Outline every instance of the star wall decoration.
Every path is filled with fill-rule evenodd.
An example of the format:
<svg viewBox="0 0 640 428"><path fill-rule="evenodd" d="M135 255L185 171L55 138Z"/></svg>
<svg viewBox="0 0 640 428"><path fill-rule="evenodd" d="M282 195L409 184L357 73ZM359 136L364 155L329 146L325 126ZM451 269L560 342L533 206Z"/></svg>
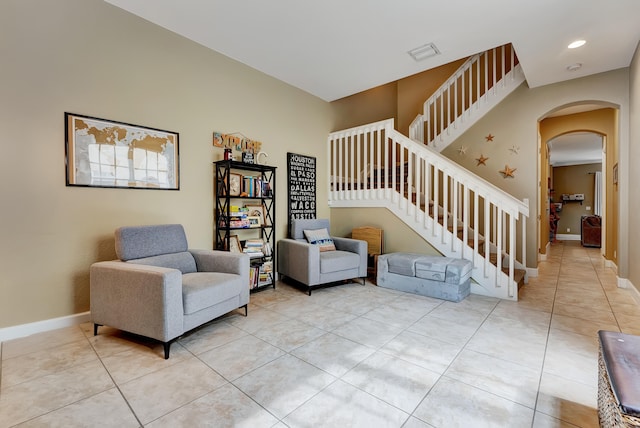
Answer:
<svg viewBox="0 0 640 428"><path fill-rule="evenodd" d="M484 156L482 153L479 158L476 158L477 164L477 166L484 165L486 166L486 161L490 158Z"/></svg>
<svg viewBox="0 0 640 428"><path fill-rule="evenodd" d="M462 155L466 154L467 148L464 146L460 146L457 150L459 154L459 155L463 156Z"/></svg>
<svg viewBox="0 0 640 428"><path fill-rule="evenodd" d="M518 146L513 145L510 149L509 147L509 151L513 152L512 153L517 155L519 153L520 147Z"/></svg>
<svg viewBox="0 0 640 428"><path fill-rule="evenodd" d="M494 138L494 137L491 133L489 134L485 137L487 143L488 142L492 142Z"/></svg>
<svg viewBox="0 0 640 428"><path fill-rule="evenodd" d="M503 173L503 178L505 178L509 177L513 178L515 177L514 174L517 169L518 168L511 168L507 165L505 165L504 169L499 171L502 175Z"/></svg>

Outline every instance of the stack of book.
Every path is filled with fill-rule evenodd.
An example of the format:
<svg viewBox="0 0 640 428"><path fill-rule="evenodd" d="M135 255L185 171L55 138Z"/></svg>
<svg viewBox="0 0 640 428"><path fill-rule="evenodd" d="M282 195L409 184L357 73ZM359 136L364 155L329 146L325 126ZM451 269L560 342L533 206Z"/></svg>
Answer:
<svg viewBox="0 0 640 428"><path fill-rule="evenodd" d="M272 283L273 266L273 261L266 261L259 267L258 280L258 286L268 285Z"/></svg>
<svg viewBox="0 0 640 428"><path fill-rule="evenodd" d="M244 253L249 254L250 257L263 257L264 255L262 248L264 244L262 239L246 239L243 250Z"/></svg>
<svg viewBox="0 0 640 428"><path fill-rule="evenodd" d="M248 228L251 226L248 217L248 209L244 207L232 206L231 205L229 213L229 227L234 228ZM220 218L220 227L226 227L226 216L222 215Z"/></svg>

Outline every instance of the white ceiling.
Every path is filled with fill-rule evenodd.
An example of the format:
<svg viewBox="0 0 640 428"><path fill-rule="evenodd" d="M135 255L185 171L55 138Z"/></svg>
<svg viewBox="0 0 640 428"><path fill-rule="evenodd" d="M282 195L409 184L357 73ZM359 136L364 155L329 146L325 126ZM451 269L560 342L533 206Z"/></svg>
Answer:
<svg viewBox="0 0 640 428"><path fill-rule="evenodd" d="M640 0L634 0L395 0L270 0L104 0L108 2L327 101L331 101L511 42L519 58L529 86L535 87L628 66L640 37ZM441 55L416 63L406 52L428 43L435 43ZM578 38L587 39L587 45L570 51L566 45ZM568 72L565 67L575 63L584 64L578 71Z"/></svg>

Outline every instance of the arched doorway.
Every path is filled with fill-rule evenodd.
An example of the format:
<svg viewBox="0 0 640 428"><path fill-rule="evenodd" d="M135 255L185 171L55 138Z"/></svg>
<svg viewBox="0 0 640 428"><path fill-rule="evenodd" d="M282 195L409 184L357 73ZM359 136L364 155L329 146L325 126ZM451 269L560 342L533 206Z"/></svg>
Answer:
<svg viewBox="0 0 640 428"><path fill-rule="evenodd" d="M617 162L618 144L618 108L609 103L587 102L560 107L551 111L540 119L538 123L540 156L539 163L539 186L538 245L540 257L545 258L549 237L549 221L550 207L548 190L552 180L552 166L550 160L550 152L547 143L558 137L575 133L590 133L602 136L603 154L602 166L604 193L602 217L604 234L602 238L602 252L607 260L617 263L616 251L618 238L617 233L618 203L613 190L612 171Z"/></svg>
<svg viewBox="0 0 640 428"><path fill-rule="evenodd" d="M591 227L583 237L583 221L587 224L602 223L604 208L603 200L606 196L606 189L603 185L602 172L603 157L607 155L604 150L605 137L601 134L593 132L578 131L564 134L554 137L547 142L549 156L551 193L550 198L550 239L563 241L570 240L581 241L582 245L592 247L601 247L603 239L601 235L606 234L606 229Z"/></svg>

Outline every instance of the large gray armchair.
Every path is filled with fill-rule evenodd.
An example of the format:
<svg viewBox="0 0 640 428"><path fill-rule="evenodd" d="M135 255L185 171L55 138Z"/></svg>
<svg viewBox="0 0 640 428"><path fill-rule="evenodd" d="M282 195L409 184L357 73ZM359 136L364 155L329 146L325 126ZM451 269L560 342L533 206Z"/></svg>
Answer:
<svg viewBox="0 0 640 428"><path fill-rule="evenodd" d="M189 250L185 233L181 224L123 227L116 230L115 235L116 254L120 260L93 263L90 270L91 315L94 326L94 335L98 335L98 326L106 325L163 342L165 359L169 358L170 345L177 337L194 328L238 308L244 308L246 317L249 298L249 257L244 254L210 250Z"/></svg>
<svg viewBox="0 0 640 428"><path fill-rule="evenodd" d="M320 246L309 243L305 237L305 231L326 229L330 231L330 223L328 219L294 219L291 223L291 238L278 241L278 272L281 277L288 277L307 286L309 296L313 288L335 282L349 279L360 278L364 281L367 275L367 241L331 236L336 249L332 251L320 251Z"/></svg>

